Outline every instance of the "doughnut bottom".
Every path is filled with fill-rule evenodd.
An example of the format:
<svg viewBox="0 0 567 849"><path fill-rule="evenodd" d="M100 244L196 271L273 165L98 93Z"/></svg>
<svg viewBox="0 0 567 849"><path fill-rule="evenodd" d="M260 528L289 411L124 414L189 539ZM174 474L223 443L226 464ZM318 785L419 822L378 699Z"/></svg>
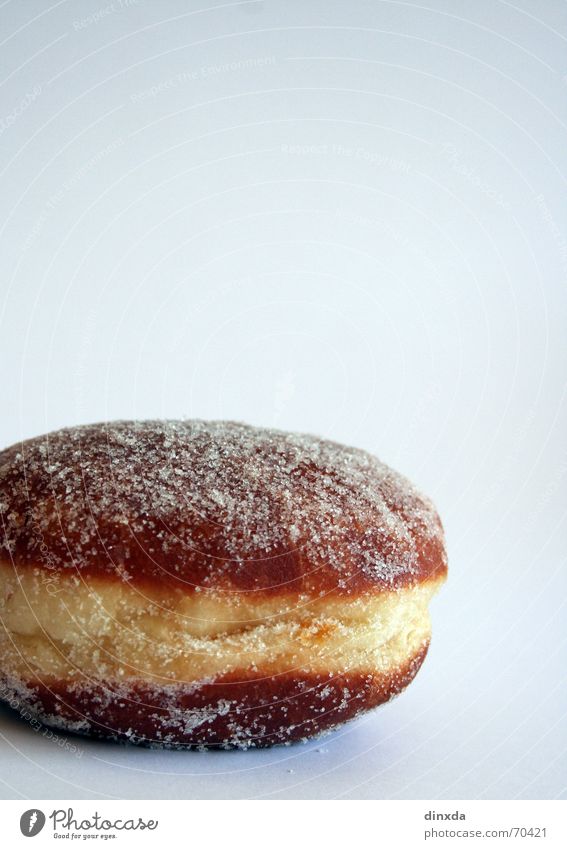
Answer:
<svg viewBox="0 0 567 849"><path fill-rule="evenodd" d="M424 645L401 667L386 673L345 673L331 677L323 674L297 675L289 673L268 677L227 676L210 684L195 686L176 684L160 686L139 682L114 682L103 685L87 686L60 681L45 685L4 680L0 686L3 700L47 725L71 732L158 748L204 748L243 749L304 741L327 732L394 697L408 685L417 673L427 653L428 645Z"/></svg>

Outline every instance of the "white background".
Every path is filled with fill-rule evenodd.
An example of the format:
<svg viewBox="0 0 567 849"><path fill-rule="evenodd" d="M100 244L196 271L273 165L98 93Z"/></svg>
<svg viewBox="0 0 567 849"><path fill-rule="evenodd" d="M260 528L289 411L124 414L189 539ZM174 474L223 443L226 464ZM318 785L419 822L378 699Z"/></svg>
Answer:
<svg viewBox="0 0 567 849"><path fill-rule="evenodd" d="M10 1L0 4L0 185L2 446L64 425L118 418L173 417L226 418L316 433L370 450L407 475L434 498L447 529L450 580L433 605L433 644L416 682L394 703L322 740L286 749L220 753L155 752L74 738L80 757L1 711L2 794L7 798L555 798L567 795L565 506L567 461L565 434L567 7L559 0L429 0L423 5L411 2L263 2L231 3L134 0Z"/></svg>

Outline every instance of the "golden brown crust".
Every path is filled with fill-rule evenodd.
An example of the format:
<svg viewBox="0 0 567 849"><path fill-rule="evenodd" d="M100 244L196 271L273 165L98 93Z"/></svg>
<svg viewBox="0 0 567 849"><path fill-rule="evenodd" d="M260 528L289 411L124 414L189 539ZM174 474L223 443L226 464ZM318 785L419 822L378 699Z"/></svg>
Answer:
<svg viewBox="0 0 567 849"><path fill-rule="evenodd" d="M425 644L401 666L386 673L374 671L347 673L332 677L326 674L264 676L260 671L253 673L243 670L194 687L178 684L160 688L135 682L88 686L56 681L46 685L36 681L3 683L4 699L12 705L51 726L97 737L159 747L239 748L260 747L290 743L323 733L387 701L402 691L413 679L424 659L429 647Z"/></svg>
<svg viewBox="0 0 567 849"><path fill-rule="evenodd" d="M197 588L259 595L331 593L341 595L380 592L418 583L447 572L442 527L434 507L408 481L365 452L313 437L224 422L119 422L66 429L16 445L0 453L0 547L17 569L40 568L54 575L65 569L132 583L160 582L192 594Z"/></svg>

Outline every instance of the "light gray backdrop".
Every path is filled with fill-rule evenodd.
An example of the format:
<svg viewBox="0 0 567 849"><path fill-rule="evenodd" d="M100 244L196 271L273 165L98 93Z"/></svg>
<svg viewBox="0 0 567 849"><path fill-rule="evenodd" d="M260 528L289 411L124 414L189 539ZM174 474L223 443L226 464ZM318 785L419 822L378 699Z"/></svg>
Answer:
<svg viewBox="0 0 567 849"><path fill-rule="evenodd" d="M326 739L287 749L244 753L162 753L78 740L79 757L3 711L1 719L2 793L8 798L152 797L549 798L566 795L566 453L565 434L567 11L562 0L430 0L418 2L237 2L122 0L9 0L0 4L1 391L0 444L5 445L60 426L123 417L228 418L320 434L371 450L406 474L435 499L447 529L451 579L433 605L434 638L429 658L412 688L392 704Z"/></svg>

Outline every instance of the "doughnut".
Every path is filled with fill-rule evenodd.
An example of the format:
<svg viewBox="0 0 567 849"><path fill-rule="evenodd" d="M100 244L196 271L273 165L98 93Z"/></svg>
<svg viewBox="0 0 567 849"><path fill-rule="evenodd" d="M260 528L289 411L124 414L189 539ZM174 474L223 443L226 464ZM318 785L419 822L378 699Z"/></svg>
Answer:
<svg viewBox="0 0 567 849"><path fill-rule="evenodd" d="M291 743L325 733L398 695L413 680L427 653L431 632L428 603L447 575L443 528L434 506L409 481L367 452L316 437L222 421L124 421L72 427L22 442L0 453L0 699L21 713L51 727L90 736L165 748L249 748Z"/></svg>

